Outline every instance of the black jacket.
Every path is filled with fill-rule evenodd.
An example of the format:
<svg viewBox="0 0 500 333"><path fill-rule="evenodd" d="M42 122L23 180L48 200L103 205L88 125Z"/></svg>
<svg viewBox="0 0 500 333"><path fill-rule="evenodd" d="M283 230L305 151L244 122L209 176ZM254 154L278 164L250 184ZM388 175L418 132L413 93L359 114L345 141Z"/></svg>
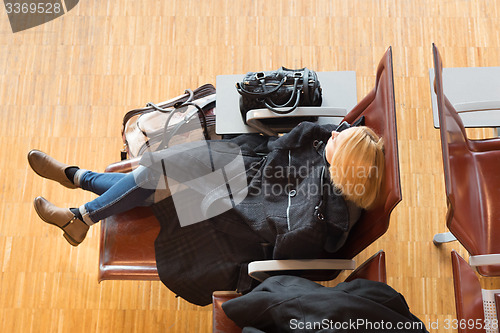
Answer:
<svg viewBox="0 0 500 333"><path fill-rule="evenodd" d="M335 190L329 180L328 165L324 158L324 147L333 129L333 125L322 126L304 122L282 137L276 138L253 134L237 136L230 141L239 146L244 160L248 185L248 194L244 200L228 211L196 224L180 227L172 199L168 198L152 207L161 224L161 231L155 243L157 267L161 280L171 290L192 303L203 305L211 303L211 293L216 290L233 290L237 288L244 292L252 287L252 282L247 275L246 264L253 260L299 258L317 258L326 250L334 250L342 244L355 219L359 216L360 210L347 202ZM177 158L180 169L192 167L181 164L187 159Z"/></svg>
<svg viewBox="0 0 500 333"><path fill-rule="evenodd" d="M326 287L302 278L291 276L276 276L267 279L250 293L228 301L221 306L229 318L243 328L243 332L329 332L427 332L423 323L411 313L403 296L386 284L369 280L359 279L339 284L335 287Z"/></svg>

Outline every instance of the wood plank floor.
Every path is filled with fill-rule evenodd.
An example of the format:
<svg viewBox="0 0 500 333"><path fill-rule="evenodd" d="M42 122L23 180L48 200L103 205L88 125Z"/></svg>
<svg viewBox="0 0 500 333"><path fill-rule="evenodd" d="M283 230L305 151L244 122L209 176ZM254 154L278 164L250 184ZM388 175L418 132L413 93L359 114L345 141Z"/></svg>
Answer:
<svg viewBox="0 0 500 333"><path fill-rule="evenodd" d="M158 282L107 281L97 284L98 228L92 228L87 240L77 248L70 247L57 230L42 223L32 208L32 199L40 194L61 206L77 206L93 198L91 194L65 189L38 177L29 169L25 155L32 148L41 149L61 160L95 170L104 170L105 166L119 159L121 118L125 112L148 102L165 100L204 83L215 83L216 75L275 69L282 65L294 68L306 66L319 71L354 70L357 74L358 101L373 88L377 63L389 46L393 47L395 87L403 200L393 213L389 232L357 257L360 263L381 248L387 253L388 283L405 296L412 312L426 323L440 321L438 332L454 332L444 328L444 321L455 317L450 255L451 248L466 257L464 249L456 242L436 248L431 241L434 233L446 231L445 222L446 207L439 134L433 127L428 69L432 67L431 43L435 42L442 53L445 67L500 66L500 3L492 0L447 1L443 0L352 0L289 0L266 1L219 0L205 1L188 0L110 1L84 0L64 16L29 30L13 34L5 14L0 20L0 160L0 320L4 332L205 332L211 331L211 307L195 307L174 295ZM470 135L477 138L491 136L492 130L470 130Z"/></svg>

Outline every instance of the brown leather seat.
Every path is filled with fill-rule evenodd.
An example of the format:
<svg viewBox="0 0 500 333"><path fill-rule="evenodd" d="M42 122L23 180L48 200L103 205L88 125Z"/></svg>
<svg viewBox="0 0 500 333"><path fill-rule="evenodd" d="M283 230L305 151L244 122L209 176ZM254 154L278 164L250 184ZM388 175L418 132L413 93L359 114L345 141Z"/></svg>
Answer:
<svg viewBox="0 0 500 333"><path fill-rule="evenodd" d="M365 117L365 125L371 128L384 139L385 159L385 173L378 199L374 207L364 212L361 218L354 226L344 246L335 254L334 258L352 258L384 234L388 229L391 212L402 199L400 180L397 132L392 59L392 51L390 47L386 52L378 65L374 89L355 106L346 116L344 120L351 123L363 116Z"/></svg>
<svg viewBox="0 0 500 333"><path fill-rule="evenodd" d="M461 118L443 92L442 69L442 61L437 47L433 45L435 80L434 86L437 96L437 104L439 116L445 181L448 210L447 217L447 226L450 231L467 250L471 256L500 253L500 205L498 205L500 198L500 139L472 140L468 139ZM478 266L478 272L485 276L500 276L500 265L492 265L488 266Z"/></svg>
<svg viewBox="0 0 500 333"><path fill-rule="evenodd" d="M363 116L367 125L383 138L385 149L385 172L379 199L373 208L363 213L361 219L356 223L345 244L334 256L325 253L324 258L334 258L351 259L385 233L389 226L390 215L395 206L401 201L401 188L400 184L395 105L394 96L394 84L392 66L392 49L389 48L378 65L375 88L348 113L344 120L350 123ZM153 215L148 215L146 210L142 210L137 216L149 229L149 233L140 233L138 229L143 229L130 219L132 212L117 215L101 222L100 279L151 279L153 275L157 278L156 267L154 263L154 239L159 230L159 225ZM325 271L318 271L313 274L308 274L308 278L319 281L332 280L339 272ZM132 167L128 161L110 166L106 171L128 172ZM143 247L143 251L138 252L130 246L132 242Z"/></svg>
<svg viewBox="0 0 500 333"><path fill-rule="evenodd" d="M484 316L481 286L479 280L474 271L464 259L456 252L452 250L451 254L453 271L453 278L455 295L455 299L457 319L459 323L463 322L467 323L469 319L482 324L484 323ZM460 333L485 332L485 329L472 329L467 327L458 330Z"/></svg>
<svg viewBox="0 0 500 333"><path fill-rule="evenodd" d="M222 309L222 305L224 302L239 296L239 293L228 291L213 292L213 332L220 333L234 333L243 331L232 320L227 317ZM347 282L360 278L387 283L386 274L385 252L380 251L366 261L350 274L344 281Z"/></svg>
<svg viewBox="0 0 500 333"><path fill-rule="evenodd" d="M375 88L359 102L344 118L348 123L352 123L363 116L365 117L365 125L373 129L384 140L385 158L385 172L378 200L371 210L364 211L360 219L353 227L343 247L333 254L325 253L322 258L335 259L352 259L386 232L389 226L391 212L402 199L400 180L396 117L394 93L392 50L390 46L379 63L376 75ZM336 277L340 271L324 270L302 272L298 274L309 279L317 281L327 281Z"/></svg>
<svg viewBox="0 0 500 333"><path fill-rule="evenodd" d="M364 212L360 220L356 223L345 244L334 256L325 254L324 258L334 258L351 259L386 232L388 228L390 215L394 208L402 199L401 193L399 168L392 60L392 49L389 48L378 65L375 87L371 92L351 110L344 120L350 123L363 116L367 125L383 138L385 147L385 172L379 199L374 208ZM99 275L99 280L112 279L158 279L155 262L154 249L154 240L159 231L159 225L154 215L149 213L148 209L135 209L129 212L111 217L101 222L101 233ZM308 273L307 277L319 281L332 280L339 272L317 271L313 273ZM105 170L108 172L129 172L133 167L133 162L123 161L112 165Z"/></svg>
<svg viewBox="0 0 500 333"><path fill-rule="evenodd" d="M129 211L109 217L101 222L101 230L99 260L99 271L98 278L99 282L103 280L159 280L156 264L155 255L154 242L160 230L160 226L158 221L149 207L138 207ZM128 160L110 165L106 168L106 172L130 172L133 168L137 161L132 161Z"/></svg>
<svg viewBox="0 0 500 333"><path fill-rule="evenodd" d="M236 298L242 295L238 293L233 291L217 291L212 294L213 324L213 332L222 333L235 333L240 332L243 330L235 324L232 320L228 318L222 308L222 304L227 301Z"/></svg>
<svg viewBox="0 0 500 333"><path fill-rule="evenodd" d="M365 117L365 125L371 128L384 139L385 151L385 170L384 179L378 201L374 207L364 213L351 232L345 245L333 256L324 256L330 258L353 258L387 231L391 212L402 199L400 181L394 91L392 64L392 51L390 47L378 65L375 87L365 98L354 107L344 119L351 123L363 116ZM386 283L385 253L381 251L355 270L345 281L349 281L359 278L363 278ZM242 332L230 319L226 317L220 306L226 299L214 294L214 332ZM317 271L313 272L303 272L299 275L318 281L325 281L334 278L339 272L325 271ZM221 330L221 327L228 327L234 330Z"/></svg>

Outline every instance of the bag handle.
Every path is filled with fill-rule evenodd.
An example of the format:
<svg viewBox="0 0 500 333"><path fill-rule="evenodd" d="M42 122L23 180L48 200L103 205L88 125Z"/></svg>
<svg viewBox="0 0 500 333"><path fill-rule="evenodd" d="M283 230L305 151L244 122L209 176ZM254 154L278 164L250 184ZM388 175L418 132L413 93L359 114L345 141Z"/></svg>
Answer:
<svg viewBox="0 0 500 333"><path fill-rule="evenodd" d="M300 101L301 96L301 92L303 89L302 87L298 87L298 83L299 79L297 76L294 81L294 89L292 94L289 100L285 103L281 105L277 105L274 103L268 97L264 102L265 106L270 110L278 114L286 114L290 113L295 110L298 106ZM278 107L284 107L282 106L289 104L293 99L295 95L297 97L293 106L286 110L280 110L274 108Z"/></svg>
<svg viewBox="0 0 500 333"><path fill-rule="evenodd" d="M178 108L184 104L192 101L194 97L194 92L190 89L186 89L184 94L188 94L188 97L186 101L184 102L180 101L175 103L173 106L174 108ZM151 107L157 110L158 111L165 113L173 111L170 109L165 109L151 102L150 102L146 104L147 107Z"/></svg>
<svg viewBox="0 0 500 333"><path fill-rule="evenodd" d="M256 77L258 78L263 88L263 92L257 92L259 93L251 92L243 88L240 83L236 83L236 88L238 92L241 95L246 97L259 98L264 98L277 91L283 86L287 79L287 76L283 77L279 84L274 88L270 90L266 91L264 87L265 87L265 76L263 72L258 72L260 73L256 73ZM262 74L264 76L260 77L259 78L258 74Z"/></svg>
<svg viewBox="0 0 500 333"><path fill-rule="evenodd" d="M186 88L185 93L189 95L188 96L187 100L184 102L180 101L174 104L173 106L174 108L178 108L183 105L183 104L192 102L194 98L194 93L191 89L187 89Z"/></svg>
<svg viewBox="0 0 500 333"><path fill-rule="evenodd" d="M158 148L158 150L167 148L170 140L181 127L183 125L189 121L189 119L185 119L175 125L175 127L169 130L169 123L174 113L180 112L180 108L189 106L193 106L197 109L197 113L193 114L190 118L197 114L201 114L203 121L203 133L206 140L209 140L210 138L208 131L208 125L205 113L201 107L195 103L191 102L184 102L176 107L170 114L166 121L163 134L163 138Z"/></svg>
<svg viewBox="0 0 500 333"><path fill-rule="evenodd" d="M154 107L153 106L151 110L147 105L146 108L135 109L127 112L123 117L122 126L122 136L125 129L127 122L133 117L137 115L146 113L159 109ZM211 84L205 84L193 90L193 99L202 98L215 93L215 87ZM185 94L170 100L163 103L163 107L170 107L179 102L183 101L190 97L186 95L186 91Z"/></svg>

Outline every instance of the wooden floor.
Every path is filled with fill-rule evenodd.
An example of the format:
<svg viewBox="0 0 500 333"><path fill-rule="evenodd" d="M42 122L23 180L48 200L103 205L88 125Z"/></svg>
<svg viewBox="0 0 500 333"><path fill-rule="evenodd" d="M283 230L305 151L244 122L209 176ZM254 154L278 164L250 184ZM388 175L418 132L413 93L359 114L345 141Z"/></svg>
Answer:
<svg viewBox="0 0 500 333"><path fill-rule="evenodd" d="M60 160L94 170L104 170L105 166L119 159L121 118L125 112L148 102L165 100L204 83L215 83L216 75L275 69L282 65L294 68L306 66L319 71L354 70L357 75L358 101L373 88L377 63L389 46L393 47L395 86L403 199L392 215L390 230L357 258L360 263L381 248L387 253L388 283L404 295L413 313L426 323L440 321L440 328L435 332L454 332L444 328L444 320L455 318L450 255L451 248L466 256L465 250L455 242L436 249L431 240L434 233L446 231L445 220L446 208L439 131L433 128L428 70L432 65L431 43L435 42L441 51L446 67L500 66L500 5L497 1L385 0L298 0L294 1L236 0L199 1L193 0L110 1L82 0L74 10L47 24L13 35L6 14L0 20L0 180L0 321L4 332L205 332L211 331L211 308L194 306L173 295L159 282L97 282L98 228L92 228L85 242L77 248L69 246L58 231L42 222L32 208L32 199L40 194L61 206L77 206L93 198L92 194L67 189L37 177L29 168L25 155L32 148L42 149ZM474 137L491 136L492 130L474 130L469 133Z"/></svg>

